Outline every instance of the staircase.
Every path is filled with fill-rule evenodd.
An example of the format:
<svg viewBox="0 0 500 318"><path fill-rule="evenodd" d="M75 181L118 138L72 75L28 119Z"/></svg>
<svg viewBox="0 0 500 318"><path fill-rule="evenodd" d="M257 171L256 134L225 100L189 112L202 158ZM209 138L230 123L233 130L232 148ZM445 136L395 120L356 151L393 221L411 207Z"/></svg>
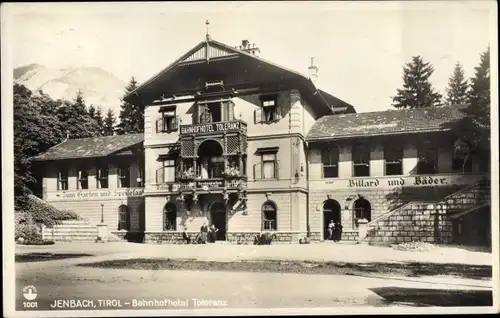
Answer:
<svg viewBox="0 0 500 318"><path fill-rule="evenodd" d="M393 243L414 242L416 241L434 243L452 243L452 226L451 217L455 214L471 211L476 207L480 207L489 203L491 199L490 185L489 180L484 180L476 184L453 193L438 201L411 201L400 207L388 212L373 220L367 224L367 234L363 241L371 243Z"/></svg>
<svg viewBox="0 0 500 318"><path fill-rule="evenodd" d="M55 242L95 242L97 235L97 227L88 221L84 220L66 220L61 223L51 228L45 227L43 229L43 238L46 240L51 240ZM108 241L113 242L124 241L118 237L114 234L108 233Z"/></svg>

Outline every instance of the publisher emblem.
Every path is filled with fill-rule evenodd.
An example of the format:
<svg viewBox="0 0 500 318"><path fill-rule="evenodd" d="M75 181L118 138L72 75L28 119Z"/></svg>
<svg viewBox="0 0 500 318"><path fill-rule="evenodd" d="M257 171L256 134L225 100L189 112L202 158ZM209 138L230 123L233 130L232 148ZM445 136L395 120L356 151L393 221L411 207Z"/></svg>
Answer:
<svg viewBox="0 0 500 318"><path fill-rule="evenodd" d="M32 285L28 285L23 288L23 295L26 300L31 300L29 301L35 300L37 296L37 292L36 288Z"/></svg>

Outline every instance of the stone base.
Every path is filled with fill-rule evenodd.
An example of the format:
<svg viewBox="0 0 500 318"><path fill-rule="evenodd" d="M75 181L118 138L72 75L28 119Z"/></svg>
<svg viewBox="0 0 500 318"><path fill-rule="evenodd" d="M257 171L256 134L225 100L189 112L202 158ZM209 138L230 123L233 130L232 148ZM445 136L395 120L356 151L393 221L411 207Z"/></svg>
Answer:
<svg viewBox="0 0 500 318"><path fill-rule="evenodd" d="M115 232L110 232L119 240L126 241L128 242L143 243L144 239L144 232L117 231Z"/></svg>
<svg viewBox="0 0 500 318"><path fill-rule="evenodd" d="M185 244L183 237L182 232L175 232L155 232L145 233L143 242L151 244ZM260 232L237 232L227 233L227 239L226 241L232 244L243 245L247 245L254 244L254 237L260 233ZM271 244L289 243L299 244L299 238L306 238L306 233L275 232L276 237ZM199 233L197 232L186 232L193 242Z"/></svg>

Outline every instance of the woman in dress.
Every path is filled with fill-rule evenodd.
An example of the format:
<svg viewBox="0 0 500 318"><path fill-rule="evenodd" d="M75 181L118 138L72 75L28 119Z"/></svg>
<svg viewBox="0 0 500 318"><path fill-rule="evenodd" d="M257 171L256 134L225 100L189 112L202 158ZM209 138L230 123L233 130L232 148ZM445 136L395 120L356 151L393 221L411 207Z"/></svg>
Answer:
<svg viewBox="0 0 500 318"><path fill-rule="evenodd" d="M210 241L211 243L215 243L217 239L217 234L215 233L217 233L219 229L218 229L212 224L210 228L209 237L210 235Z"/></svg>

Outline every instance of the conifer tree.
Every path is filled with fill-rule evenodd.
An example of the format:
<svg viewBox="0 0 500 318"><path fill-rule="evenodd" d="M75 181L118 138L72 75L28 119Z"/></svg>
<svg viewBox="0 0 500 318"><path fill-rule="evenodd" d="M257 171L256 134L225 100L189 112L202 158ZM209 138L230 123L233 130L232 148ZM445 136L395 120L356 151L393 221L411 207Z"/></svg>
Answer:
<svg viewBox="0 0 500 318"><path fill-rule="evenodd" d="M104 135L104 120L101 108L98 106L94 117L97 124L97 126L101 135Z"/></svg>
<svg viewBox="0 0 500 318"><path fill-rule="evenodd" d="M480 55L480 62L478 66L474 68L475 72L475 76L470 79L471 87L468 98L471 110L475 110L474 117L478 125L487 129L490 127L490 60L490 50L488 46L488 50Z"/></svg>
<svg viewBox="0 0 500 318"><path fill-rule="evenodd" d="M88 114L92 119L96 120L96 108L92 105L90 105L87 112Z"/></svg>
<svg viewBox="0 0 500 318"><path fill-rule="evenodd" d="M440 105L442 96L439 93L435 92L429 79L435 70L429 62L424 62L421 56L414 56L411 62L403 66L403 88L397 90L397 95L392 98L394 108L420 108Z"/></svg>
<svg viewBox="0 0 500 318"><path fill-rule="evenodd" d="M119 116L119 123L117 126L116 130L118 134L125 134L140 133L144 131L144 115L143 110L140 106L129 103L122 100L121 108ZM126 88L124 96L125 96L137 88L138 84L133 76Z"/></svg>
<svg viewBox="0 0 500 318"><path fill-rule="evenodd" d="M114 135L115 130L116 118L112 109L108 109L108 111L104 120L104 126L103 133L105 136L109 136Z"/></svg>
<svg viewBox="0 0 500 318"><path fill-rule="evenodd" d="M466 104L468 96L467 94L468 88L468 83L465 78L464 71L460 63L458 61L454 67L453 73L449 80L448 86L446 90L447 95L446 98L446 105Z"/></svg>

